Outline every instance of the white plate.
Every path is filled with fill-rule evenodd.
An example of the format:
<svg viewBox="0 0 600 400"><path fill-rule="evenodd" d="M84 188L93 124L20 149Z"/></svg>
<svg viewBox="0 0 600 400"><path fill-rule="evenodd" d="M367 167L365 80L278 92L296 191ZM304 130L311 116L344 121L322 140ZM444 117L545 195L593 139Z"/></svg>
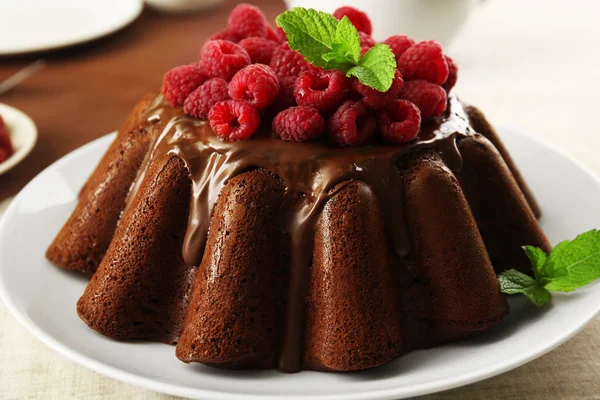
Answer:
<svg viewBox="0 0 600 400"><path fill-rule="evenodd" d="M552 306L538 309L519 298L511 299L512 313L499 326L481 336L430 350L414 352L378 369L359 373L341 374L304 371L297 374L285 374L274 371L231 372L198 365L186 365L176 359L174 346L140 342L128 343L112 341L91 331L77 316L74 305L86 286L85 278L53 268L44 258L45 250L74 207L79 189L111 141L112 135L97 140L71 153L48 168L32 181L15 199L0 222L0 294L8 308L31 333L63 355L85 366L116 379L170 394L205 399L285 399L294 398L325 399L395 399L444 390L491 377L532 360L556 347L574 335L598 313L600 306L600 286L592 285L570 296L556 296ZM558 150L510 130L503 130L503 137L538 197L544 213L543 226L553 244L600 225L600 181L594 175Z"/></svg>
<svg viewBox="0 0 600 400"><path fill-rule="evenodd" d="M14 153L6 160L0 164L0 175L11 169L24 159L32 150L37 140L37 128L34 122L25 114L19 110L10 106L0 103L0 115L3 119L8 129L11 141L14 148Z"/></svg>
<svg viewBox="0 0 600 400"><path fill-rule="evenodd" d="M78 44L105 36L118 30L135 20L142 10L143 6L143 0L1 0L0 5L0 55L13 55L55 49Z"/></svg>

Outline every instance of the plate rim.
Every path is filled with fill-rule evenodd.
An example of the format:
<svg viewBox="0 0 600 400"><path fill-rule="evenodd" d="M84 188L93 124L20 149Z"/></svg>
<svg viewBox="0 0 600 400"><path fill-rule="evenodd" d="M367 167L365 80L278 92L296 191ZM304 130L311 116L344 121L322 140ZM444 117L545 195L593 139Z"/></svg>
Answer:
<svg viewBox="0 0 600 400"><path fill-rule="evenodd" d="M13 153L10 157L0 164L0 176L14 168L29 155L37 143L38 137L38 130L37 126L31 117L19 109L4 103L0 103L0 117L2 114L3 110L8 110L8 112L15 114L19 120L19 125L26 125L30 132L31 136L24 146ZM17 134L13 132L9 132L12 141Z"/></svg>
<svg viewBox="0 0 600 400"><path fill-rule="evenodd" d="M2 51L0 48L0 57L8 57L29 55L40 52L49 52L63 49L91 42L110 35L124 28L135 21L142 13L144 6L144 0L129 0L132 6L137 6L128 18L123 19L120 23L116 24L109 29L89 34L83 35L77 38L65 40L59 43L47 45L30 46L21 50L13 51Z"/></svg>
<svg viewBox="0 0 600 400"><path fill-rule="evenodd" d="M201 388L188 388L175 384L158 381L108 365L84 354L78 352L59 342L38 327L27 317L19 312L17 307L11 300L7 293L4 282L0 280L0 299L17 321L33 336L62 356L82 366L113 379L166 394L191 398L229 399L242 400L306 398L302 395L263 394L259 395L251 394L229 393ZM316 400L360 400L396 399L440 392L464 386L496 376L521 366L550 352L575 336L600 314L600 303L574 329L558 337L536 353L514 357L506 362L445 379L437 380L435 386L425 383L409 387L410 391L405 387L376 390L351 394L319 395L309 397ZM4 230L8 220L15 212L18 202L27 188L32 185L48 170L68 162L82 152L105 141L109 143L116 135L116 131L94 140L74 150L53 163L33 178L13 199L0 219L0 231ZM556 152L574 164L589 176L600 186L600 177L590 168L579 161L563 149L553 144L525 134L521 131L510 126L499 126L499 131L510 131L519 136L523 136L541 146Z"/></svg>

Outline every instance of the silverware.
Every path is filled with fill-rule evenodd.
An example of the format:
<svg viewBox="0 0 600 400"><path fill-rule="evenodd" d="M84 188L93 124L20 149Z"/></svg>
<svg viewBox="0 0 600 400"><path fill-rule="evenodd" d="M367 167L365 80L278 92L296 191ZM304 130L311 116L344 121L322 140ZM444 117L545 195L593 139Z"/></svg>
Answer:
<svg viewBox="0 0 600 400"><path fill-rule="evenodd" d="M38 60L20 70L19 71L2 82L0 82L0 95L4 94L40 70L45 66L46 62L42 59L38 59Z"/></svg>

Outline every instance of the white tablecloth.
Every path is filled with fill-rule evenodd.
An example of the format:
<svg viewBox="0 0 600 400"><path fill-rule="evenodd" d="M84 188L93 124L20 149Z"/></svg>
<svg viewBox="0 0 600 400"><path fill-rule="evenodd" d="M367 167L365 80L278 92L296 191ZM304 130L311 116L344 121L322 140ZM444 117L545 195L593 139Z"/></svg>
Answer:
<svg viewBox="0 0 600 400"><path fill-rule="evenodd" d="M600 110L600 2L592 0L488 0L477 10L454 43L448 50L460 66L460 77L457 91L463 99L479 106L494 123L513 126L528 134L557 145L600 174L600 132L596 120ZM31 337L0 304L0 399L7 399L168 399L172 398L106 378L62 358ZM480 383L428 397L432 399L600 399L600 320L595 320L579 335L555 351L520 368ZM8 201L0 204L1 214Z"/></svg>

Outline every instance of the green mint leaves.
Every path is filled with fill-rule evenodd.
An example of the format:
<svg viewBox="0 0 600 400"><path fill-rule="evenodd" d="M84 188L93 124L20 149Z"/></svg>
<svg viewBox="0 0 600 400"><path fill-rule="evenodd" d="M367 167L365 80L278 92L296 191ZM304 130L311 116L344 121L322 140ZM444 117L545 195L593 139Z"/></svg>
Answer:
<svg viewBox="0 0 600 400"><path fill-rule="evenodd" d="M513 269L501 273L498 277L502 293L510 294L524 294L535 304L540 306L549 302L551 298L551 292L571 292L600 278L600 231L592 230L577 236L574 240L561 242L547 255L543 250L530 246L525 246L524 249L531 262L534 275L534 278Z"/></svg>
<svg viewBox="0 0 600 400"><path fill-rule="evenodd" d="M383 44L378 44L372 48L361 58L360 38L356 29L347 17L339 21L330 14L312 9L295 8L278 16L276 20L278 26L284 30L288 39L290 48L301 53L308 62L315 66L325 69L334 69L341 70L349 76L356 76L362 83L379 91L384 92L390 88L395 74L396 64L394 54L388 46Z"/></svg>

